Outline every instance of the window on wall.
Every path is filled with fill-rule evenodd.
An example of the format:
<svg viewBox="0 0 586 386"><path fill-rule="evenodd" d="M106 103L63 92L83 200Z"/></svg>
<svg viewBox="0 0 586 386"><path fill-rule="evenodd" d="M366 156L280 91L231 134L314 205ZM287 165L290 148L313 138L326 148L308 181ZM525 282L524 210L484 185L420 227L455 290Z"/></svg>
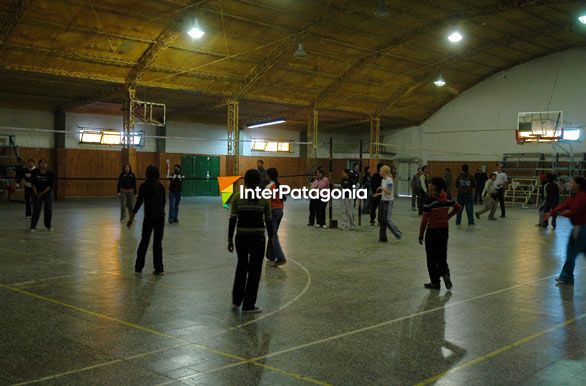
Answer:
<svg viewBox="0 0 586 386"><path fill-rule="evenodd" d="M582 137L582 128L564 128L563 131L562 136L562 140L565 141L580 141Z"/></svg>
<svg viewBox="0 0 586 386"><path fill-rule="evenodd" d="M273 152L291 152L291 143L287 142L281 142L261 140L253 140L252 145L252 151Z"/></svg>
<svg viewBox="0 0 586 386"><path fill-rule="evenodd" d="M102 129L80 129L80 143L83 144L118 145L118 146L127 144L126 137L122 131ZM137 147L144 147L144 131L136 131L131 133L130 137L131 145Z"/></svg>

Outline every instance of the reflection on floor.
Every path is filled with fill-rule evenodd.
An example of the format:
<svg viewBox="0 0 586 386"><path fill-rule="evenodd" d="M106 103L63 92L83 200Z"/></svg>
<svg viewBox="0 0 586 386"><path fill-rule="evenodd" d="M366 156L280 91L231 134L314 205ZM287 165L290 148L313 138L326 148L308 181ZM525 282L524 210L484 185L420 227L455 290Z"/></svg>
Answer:
<svg viewBox="0 0 586 386"><path fill-rule="evenodd" d="M164 247L166 276L151 276L151 254L142 277L132 274L141 221L130 231L118 222L119 210L115 199L70 200L55 203L54 231L27 232L21 204L0 204L1 308L0 384L39 381L50 384L137 384L270 385L309 384L359 385L454 384L531 384L582 385L586 383L586 266L582 258L578 261L575 287L557 288L552 281L562 265L570 224L562 218L556 231L534 228L536 210L510 209L507 219L491 222L480 220L475 227L451 225L448 256L454 284L452 292L431 293L421 287L427 278L424 249L417 242L419 219L404 200L398 202L392 216L405 238L385 244L376 243L377 233L363 216L363 225L356 231L307 228L307 202L288 201L280 236L290 262L281 268L264 267L258 304L266 311L261 315L243 316L230 310L230 291L236 257L226 251L228 213L217 198L184 199L180 208L180 224L166 225Z"/></svg>

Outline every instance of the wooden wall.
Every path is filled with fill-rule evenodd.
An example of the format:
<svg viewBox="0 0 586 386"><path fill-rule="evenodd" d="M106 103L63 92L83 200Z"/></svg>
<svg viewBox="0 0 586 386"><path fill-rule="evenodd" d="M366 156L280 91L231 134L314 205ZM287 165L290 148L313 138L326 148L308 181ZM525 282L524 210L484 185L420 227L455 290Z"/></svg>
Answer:
<svg viewBox="0 0 586 386"><path fill-rule="evenodd" d="M21 148L21 155L23 159L34 158L36 162L41 158L47 159L50 168L58 178L67 178L67 180L59 180L56 188L59 198L71 197L112 196L116 194L117 179L121 171L122 153L117 150L61 149L57 150L49 149ZM249 168L256 168L256 161L261 158L264 162L265 168L276 167L282 177L280 181L293 187L303 187L307 181L307 176L311 171L307 169L306 159L298 157L274 157L240 156L240 174L243 175ZM188 154L174 153L136 152L136 166L133 171L139 180L145 177L144 173L148 165L158 166L162 176L166 174L166 160L169 160L171 171L174 164L181 164L181 159ZM335 183L341 181L341 171L348 166L346 160L336 158L333 162L333 179ZM233 158L229 156L220 156L220 175L232 175ZM329 159L317 159L317 166L323 167L327 174L329 170ZM370 162L363 159L363 167ZM393 161L379 161L391 165ZM163 181L164 186L168 187L168 182ZM372 161L373 169L376 162Z"/></svg>

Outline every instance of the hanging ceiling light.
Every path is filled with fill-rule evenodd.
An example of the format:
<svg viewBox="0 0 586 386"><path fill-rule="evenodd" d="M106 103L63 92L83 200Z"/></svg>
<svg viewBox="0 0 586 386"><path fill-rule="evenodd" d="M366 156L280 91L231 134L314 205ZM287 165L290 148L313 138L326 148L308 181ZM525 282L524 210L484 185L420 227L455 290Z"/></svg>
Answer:
<svg viewBox="0 0 586 386"><path fill-rule="evenodd" d="M463 39L463 35L457 30L453 30L448 36L448 40L453 43L455 43L459 42Z"/></svg>
<svg viewBox="0 0 586 386"><path fill-rule="evenodd" d="M297 49L294 54L294 57L299 58L303 58L307 57L307 54L304 48L303 43L304 42L299 42L298 48Z"/></svg>
<svg viewBox="0 0 586 386"><path fill-rule="evenodd" d="M200 28L196 19L191 29L187 32L189 36L193 39L198 39L202 38L205 34L205 32Z"/></svg>
<svg viewBox="0 0 586 386"><path fill-rule="evenodd" d="M586 14L579 16L578 19L582 24L586 24Z"/></svg>
<svg viewBox="0 0 586 386"><path fill-rule="evenodd" d="M385 1L383 0L379 0L378 8L377 9L374 13L375 16L383 18L389 16L390 12L389 8L386 5Z"/></svg>
<svg viewBox="0 0 586 386"><path fill-rule="evenodd" d="M438 78L438 79L434 81L434 84L438 87L443 87L446 83L442 76L440 74Z"/></svg>

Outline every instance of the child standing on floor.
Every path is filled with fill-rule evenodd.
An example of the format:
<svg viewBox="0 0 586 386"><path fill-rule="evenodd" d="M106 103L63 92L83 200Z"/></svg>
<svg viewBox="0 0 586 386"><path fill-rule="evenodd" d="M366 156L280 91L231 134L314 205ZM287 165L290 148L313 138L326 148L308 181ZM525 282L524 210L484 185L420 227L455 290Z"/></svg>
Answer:
<svg viewBox="0 0 586 386"><path fill-rule="evenodd" d="M278 231L284 212L284 205L285 197L281 197L277 194L276 197L270 199L271 209L271 214L273 230L273 242L268 244L267 249L267 258L273 262L271 266L276 267L286 264L286 258L280 243L278 236ZM276 168L269 168L267 171L267 180L269 182L266 188L274 192L278 191L280 184L278 178L279 174Z"/></svg>
<svg viewBox="0 0 586 386"><path fill-rule="evenodd" d="M126 211L128 211L128 216L130 216L134 206L134 198L137 193L136 184L136 177L132 172L131 165L125 164L119 178L117 188L117 192L120 197L121 211L121 222L126 221Z"/></svg>
<svg viewBox="0 0 586 386"><path fill-rule="evenodd" d="M177 164L174 167L174 172L169 177L170 182L169 189L169 216L168 220L170 224L179 222L178 218L179 206L180 200L181 202L182 183L185 178L181 173L181 166Z"/></svg>
<svg viewBox="0 0 586 386"><path fill-rule="evenodd" d="M439 177L433 177L428 187L429 196L425 200L423 206L423 215L420 228L419 238L419 242L422 246L424 239L427 258L427 266L431 282L424 284L424 288L440 290L440 278L444 278L444 284L449 291L452 287L452 284L447 259L447 249L448 239L449 219L455 215L461 210L461 206L456 202L447 198L446 189L446 184L443 178Z"/></svg>
<svg viewBox="0 0 586 386"><path fill-rule="evenodd" d="M135 264L135 274L140 274L144 267L146 254L150 240L151 235L154 230L153 243L153 260L154 270L153 274L158 275L164 275L162 243L164 229L165 213L165 190L163 186L159 181L160 176L158 168L150 164L146 170L146 176L147 180L140 186L136 203L128 221L126 225L130 228L134 220L135 215L138 211L144 201L144 218L142 230L142 237L137 252L137 256Z"/></svg>
<svg viewBox="0 0 586 386"><path fill-rule="evenodd" d="M342 195L341 203L342 219L341 230L347 230L345 229L355 230L354 218L353 213L353 203L351 198ZM336 188L340 188L346 190L353 190L356 184L356 182L353 177L353 173L348 169L344 169L342 172L342 179L341 184L335 186Z"/></svg>
<svg viewBox="0 0 586 386"><path fill-rule="evenodd" d="M31 233L36 231L36 227L40 217L41 211L43 208L44 224L49 231L53 231L52 222L52 208L54 197L53 191L54 187L54 176L48 169L48 163L43 159L41 159L38 164L38 168L32 174L33 210L30 228Z"/></svg>
<svg viewBox="0 0 586 386"><path fill-rule="evenodd" d="M265 252L265 227L268 235L268 243L272 244L273 230L270 203L266 200L257 198L241 197L239 193L235 193L231 209L228 234L228 252L234 252L234 233L237 226L237 231L235 239L235 244L238 260L235 275L232 294L232 308L236 310L242 305L242 313L257 313L263 311L255 305L261 276L263 259ZM261 175L257 169L249 169L244 176L244 187L250 189L256 189L261 182Z"/></svg>
<svg viewBox="0 0 586 386"><path fill-rule="evenodd" d="M372 196L375 197L380 197L379 212L379 223L380 227L379 234L379 242L387 242L386 228L388 228L398 240L402 238L402 233L394 224L391 220L392 210L394 202L394 189L393 180L391 176L391 170L389 166L383 165L380 169L380 173L382 180L377 193Z"/></svg>

